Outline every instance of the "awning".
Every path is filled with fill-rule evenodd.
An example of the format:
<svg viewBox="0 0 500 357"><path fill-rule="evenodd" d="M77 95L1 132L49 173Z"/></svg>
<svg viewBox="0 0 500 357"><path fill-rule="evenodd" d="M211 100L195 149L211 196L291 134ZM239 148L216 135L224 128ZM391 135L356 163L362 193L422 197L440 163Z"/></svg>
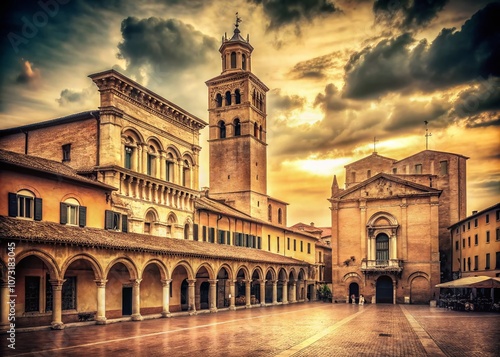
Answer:
<svg viewBox="0 0 500 357"><path fill-rule="evenodd" d="M466 277L451 281L443 283L437 284L436 287L441 288L500 288L500 278L495 277L481 276L472 276L470 277Z"/></svg>

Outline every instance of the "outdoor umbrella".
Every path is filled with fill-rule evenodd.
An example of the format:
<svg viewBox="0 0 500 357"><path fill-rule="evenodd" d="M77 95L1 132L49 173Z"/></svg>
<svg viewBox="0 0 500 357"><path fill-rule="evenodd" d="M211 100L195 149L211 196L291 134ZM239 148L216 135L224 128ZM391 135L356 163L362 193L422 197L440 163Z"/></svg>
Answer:
<svg viewBox="0 0 500 357"><path fill-rule="evenodd" d="M481 276L473 276L469 277L466 277L451 281L435 285L440 288L500 288L500 278L495 277Z"/></svg>

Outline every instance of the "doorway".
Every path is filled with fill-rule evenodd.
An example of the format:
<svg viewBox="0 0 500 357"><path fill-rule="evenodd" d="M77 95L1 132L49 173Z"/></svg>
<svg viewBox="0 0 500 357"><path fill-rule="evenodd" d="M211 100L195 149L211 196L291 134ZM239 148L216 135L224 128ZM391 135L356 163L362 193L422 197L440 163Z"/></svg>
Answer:
<svg viewBox="0 0 500 357"><path fill-rule="evenodd" d="M354 303L358 303L359 299L359 285L356 283L351 283L349 286L349 303L353 303L352 299L352 295L355 295Z"/></svg>
<svg viewBox="0 0 500 357"><path fill-rule="evenodd" d="M393 283L391 278L387 276L382 276L377 279L376 288L376 303L387 303L392 304L393 302Z"/></svg>
<svg viewBox="0 0 500 357"><path fill-rule="evenodd" d="M125 285L122 289L122 315L125 316L132 315L132 287L125 287Z"/></svg>

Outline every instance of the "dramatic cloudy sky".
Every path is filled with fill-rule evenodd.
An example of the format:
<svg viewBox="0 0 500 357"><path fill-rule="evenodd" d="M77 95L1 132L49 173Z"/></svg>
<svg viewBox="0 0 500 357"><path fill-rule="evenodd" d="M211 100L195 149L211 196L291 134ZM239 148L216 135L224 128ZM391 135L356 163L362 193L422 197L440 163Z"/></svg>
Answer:
<svg viewBox="0 0 500 357"><path fill-rule="evenodd" d="M268 185L270 195L290 203L288 224L314 222L322 227L330 224L329 196L333 175L337 175L340 186L344 185L344 165L371 154L376 136L376 151L383 156L400 159L425 149L425 120L430 131L429 149L468 155L468 211L484 209L500 201L500 2L459 0L113 0L106 1L60 0L20 1L3 1L0 69L0 129L21 125L97 108L97 91L87 75L111 68L119 70L208 122L206 81L222 72L218 47L224 33L232 34L236 11L244 21L239 25L244 37L248 34L254 48L252 70L268 87ZM207 127L202 134L201 186L208 186Z"/></svg>

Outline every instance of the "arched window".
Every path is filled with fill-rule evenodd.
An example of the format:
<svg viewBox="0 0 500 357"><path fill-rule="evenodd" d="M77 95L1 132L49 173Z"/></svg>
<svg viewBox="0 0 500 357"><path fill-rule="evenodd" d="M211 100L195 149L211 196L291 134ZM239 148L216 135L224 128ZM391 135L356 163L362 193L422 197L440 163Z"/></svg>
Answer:
<svg viewBox="0 0 500 357"><path fill-rule="evenodd" d="M144 224L144 233L147 234L152 234L153 223L156 221L156 216L154 212L155 211L149 210L151 211L148 211L145 217Z"/></svg>
<svg viewBox="0 0 500 357"><path fill-rule="evenodd" d="M262 132L263 130L261 125L259 128L259 139L262 140Z"/></svg>
<svg viewBox="0 0 500 357"><path fill-rule="evenodd" d="M241 134L241 126L240 121L239 119L235 119L234 122L234 136L240 136Z"/></svg>
<svg viewBox="0 0 500 357"><path fill-rule="evenodd" d="M219 130L219 138L221 139L226 138L226 127L224 121L220 120L218 124Z"/></svg>
<svg viewBox="0 0 500 357"><path fill-rule="evenodd" d="M247 65L246 62L246 55L244 54L242 54L242 69L245 70L246 70Z"/></svg>
<svg viewBox="0 0 500 357"><path fill-rule="evenodd" d="M225 104L226 106L230 106L231 104L231 94L228 90L225 94Z"/></svg>
<svg viewBox="0 0 500 357"><path fill-rule="evenodd" d="M191 187L191 168L188 160L184 160L183 165L183 177L182 185L186 187Z"/></svg>
<svg viewBox="0 0 500 357"><path fill-rule="evenodd" d="M9 206L8 211L10 217L19 217L37 220L42 220L42 198L36 198L33 192L24 189L14 193L8 193Z"/></svg>
<svg viewBox="0 0 500 357"><path fill-rule="evenodd" d="M170 213L167 220L167 234L170 235L172 234L172 226L176 225L177 222L177 218L174 213Z"/></svg>
<svg viewBox="0 0 500 357"><path fill-rule="evenodd" d="M237 89L235 91L235 104L241 104L241 96L240 91L241 90Z"/></svg>
<svg viewBox="0 0 500 357"><path fill-rule="evenodd" d="M231 68L236 68L236 52L231 52Z"/></svg>
<svg viewBox="0 0 500 357"><path fill-rule="evenodd" d="M127 169L132 169L132 163L133 151L134 153L133 147L129 146L125 146L125 154L124 167Z"/></svg>
<svg viewBox="0 0 500 357"><path fill-rule="evenodd" d="M254 123L254 136L257 137L258 137L258 124L256 123Z"/></svg>
<svg viewBox="0 0 500 357"><path fill-rule="evenodd" d="M255 107L256 105L256 99L257 93L256 95L256 91L254 88L252 96L252 103Z"/></svg>
<svg viewBox="0 0 500 357"><path fill-rule="evenodd" d="M86 225L86 207L80 205L80 203L74 198L69 198L60 203L60 223L63 224L74 225L78 225L82 227Z"/></svg>
<svg viewBox="0 0 500 357"><path fill-rule="evenodd" d="M186 223L184 227L184 239L187 239L185 240L189 239L189 231L190 227L189 224Z"/></svg>
<svg viewBox="0 0 500 357"><path fill-rule="evenodd" d="M174 180L174 161L175 163L174 157L171 152L167 154L166 163L166 181L171 182L175 181Z"/></svg>
<svg viewBox="0 0 500 357"><path fill-rule="evenodd" d="M376 260L378 265L382 264L386 265L388 264L389 256L389 238L386 234L382 233L376 237Z"/></svg>
<svg viewBox="0 0 500 357"><path fill-rule="evenodd" d="M221 94L219 93L217 93L216 98L216 107L222 107L222 103L223 99Z"/></svg>
<svg viewBox="0 0 500 357"><path fill-rule="evenodd" d="M148 151L147 158L147 174L154 177L156 168L155 166L156 152L154 146L150 146Z"/></svg>
<svg viewBox="0 0 500 357"><path fill-rule="evenodd" d="M269 203L268 208L268 221L272 221L272 207Z"/></svg>
<svg viewBox="0 0 500 357"><path fill-rule="evenodd" d="M278 223L281 224L282 224L282 209L280 208L278 208Z"/></svg>

